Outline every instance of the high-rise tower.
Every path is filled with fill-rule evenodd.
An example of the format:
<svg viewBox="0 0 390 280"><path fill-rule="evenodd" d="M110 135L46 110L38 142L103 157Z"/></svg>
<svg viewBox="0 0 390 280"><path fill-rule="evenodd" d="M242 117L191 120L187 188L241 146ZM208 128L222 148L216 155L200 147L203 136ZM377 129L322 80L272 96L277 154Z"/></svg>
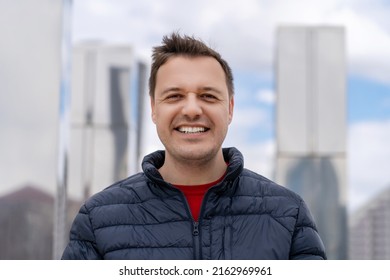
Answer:
<svg viewBox="0 0 390 280"><path fill-rule="evenodd" d="M275 181L293 190L302 196L308 205L313 215L326 248L328 259L347 259L346 183L346 63L344 33L343 27L321 27L285 26L278 29L277 36L277 65L276 69L277 83L277 105L276 122L277 152Z"/></svg>
<svg viewBox="0 0 390 280"><path fill-rule="evenodd" d="M116 181L123 179L134 173L138 170L138 159L141 141L140 136L141 121L146 77L145 65L137 58L133 49L129 46L109 45L93 42L76 45L73 50L71 109L70 125L69 172L68 188L71 196L85 198L103 189Z"/></svg>

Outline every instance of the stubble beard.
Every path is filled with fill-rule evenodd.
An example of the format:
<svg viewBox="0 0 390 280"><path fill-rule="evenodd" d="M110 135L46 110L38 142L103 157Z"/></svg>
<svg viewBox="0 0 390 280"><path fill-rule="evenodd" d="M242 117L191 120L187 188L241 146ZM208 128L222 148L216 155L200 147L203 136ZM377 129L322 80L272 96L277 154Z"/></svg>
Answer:
<svg viewBox="0 0 390 280"><path fill-rule="evenodd" d="M205 150L200 150L198 149L190 151L186 149L184 148L186 147L180 148L181 149L175 151L171 151L167 150L171 159L177 162L182 165L185 165L194 167L198 167L207 166L212 162L213 162L221 148L221 146L216 146L211 149Z"/></svg>

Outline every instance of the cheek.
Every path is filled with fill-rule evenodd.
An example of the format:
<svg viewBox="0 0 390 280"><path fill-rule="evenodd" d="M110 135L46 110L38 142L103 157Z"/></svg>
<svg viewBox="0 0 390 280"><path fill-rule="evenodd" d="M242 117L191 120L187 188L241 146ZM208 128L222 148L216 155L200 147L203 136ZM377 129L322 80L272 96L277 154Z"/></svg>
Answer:
<svg viewBox="0 0 390 280"><path fill-rule="evenodd" d="M226 127L230 124L231 120L231 116L228 111L220 111L219 114L215 114L213 117L213 118L215 121L216 125L220 126L221 128Z"/></svg>
<svg viewBox="0 0 390 280"><path fill-rule="evenodd" d="M151 116L154 123L157 124L161 114L161 110L159 106L154 105L154 107L152 104L151 111Z"/></svg>
<svg viewBox="0 0 390 280"><path fill-rule="evenodd" d="M154 111L152 115L153 122L155 123L157 127L160 127L169 126L170 122L171 115L173 115L168 111L170 110L162 110L158 109Z"/></svg>

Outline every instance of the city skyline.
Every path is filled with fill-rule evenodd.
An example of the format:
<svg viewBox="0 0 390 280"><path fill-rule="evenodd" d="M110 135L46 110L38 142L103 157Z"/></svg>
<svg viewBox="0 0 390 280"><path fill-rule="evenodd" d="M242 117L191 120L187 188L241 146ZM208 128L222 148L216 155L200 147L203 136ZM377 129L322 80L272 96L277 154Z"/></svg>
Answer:
<svg viewBox="0 0 390 280"><path fill-rule="evenodd" d="M347 201L351 217L364 205L371 203L385 188L390 191L390 176L388 172L390 165L390 78L388 74L390 51L390 23L386 15L390 6L380 0L370 1L365 0L349 1L333 0L323 3L305 0L288 3L282 1L248 0L245 5L237 1L191 1L168 0L162 3L150 0L134 3L121 0L84 1L58 0L46 5L34 3L2 3L1 18L5 24L0 29L2 40L0 71L0 98L1 156L2 183L0 198L13 197L28 190L31 195L23 195L26 202L17 202L14 206L31 204L33 208L23 207L25 220L16 218L22 224L41 227L30 223L34 218L29 211L39 205L33 197L43 191L54 199L44 212L54 215L54 224L46 228L49 235L53 231L54 258L58 258L62 250L61 242L66 224L65 200L74 201L70 186L79 191L77 185L68 180L70 158L63 148L71 146L70 111L76 108L71 102L83 97L71 87L80 76L74 68L75 47L81 42L110 47L129 48L137 59L138 65L149 65L152 46L159 45L163 36L175 31L201 38L222 54L232 67L235 80L235 107L233 120L224 146L236 146L244 155L246 167L275 181L276 145L276 55L278 48L276 34L281 27L342 27L346 34L347 94L347 131L343 128L342 143L347 133ZM110 71L105 71L114 93L110 101L104 98L103 107L110 103L116 111L119 103L131 107L132 113L144 111L142 127L143 135L130 131L128 136L144 144L140 155L137 148L131 148L139 158L158 149L163 149L150 118L149 98L145 87L139 86L136 92L145 92L143 101L131 102L120 96L128 91L127 75L135 75L134 67L129 71L108 63ZM122 159L112 170L119 175L115 178L131 175L138 170L123 165L126 153L116 141L114 154ZM99 179L84 193L84 197L91 195L113 182ZM304 185L296 181L288 184L280 180L281 184L292 189ZM337 107L346 105L341 102L327 109L336 116ZM46 222L53 220L37 210L36 215ZM8 233L16 231L6 228L0 234L7 234L6 243L12 236ZM326 137L336 130L331 124L323 140L335 137ZM100 75L98 89L107 88ZM333 203L338 198L333 192L328 197ZM320 170L326 170L326 160L318 166ZM135 83L130 82L129 94L135 90ZM139 72L148 73L147 66L142 66ZM96 156L92 163L102 166ZM321 203L316 202L312 208L316 209ZM328 49L322 46L322 52L328 53ZM9 215L3 211L6 223ZM330 191L337 183L330 183ZM75 212L67 215L71 219ZM314 180L322 177L316 174ZM135 109L136 104L144 104ZM308 184L313 192L313 184Z"/></svg>
<svg viewBox="0 0 390 280"><path fill-rule="evenodd" d="M148 62L152 46L159 44L163 35L176 31L199 37L217 49L230 63L234 72L236 91L236 99L235 114L224 146L237 146L244 154L247 167L272 179L275 153L274 105L275 101L274 55L276 45L275 38L277 27L285 25L343 25L346 31L348 123L347 139L347 166L348 202L349 210L354 210L390 184L390 177L387 171L390 166L390 149L387 144L390 140L390 77L385 70L390 68L390 61L383 58L390 57L390 22L386 15L390 10L390 5L381 0L371 1L364 0L354 1L295 1L291 3L283 1L247 1L244 6L238 1L201 1L193 2L172 0L161 2L149 0L138 3L133 3L118 1L74 1L72 34L73 42L88 40L99 40L109 43L128 43L133 45L142 57ZM159 143L148 114L145 119L147 125L147 138L144 154L163 147Z"/></svg>
<svg viewBox="0 0 390 280"><path fill-rule="evenodd" d="M237 146L244 154L247 167L272 179L275 153L275 131L274 126L275 82L274 71L275 36L278 26L287 25L341 25L345 27L347 44L348 138L347 152L348 162L348 204L350 210L355 210L390 185L388 170L390 166L390 149L387 144L390 140L390 77L388 73L390 64L390 33L390 19L386 16L390 11L390 5L380 0L370 1L366 0L350 1L333 0L329 1L312 1L306 0L290 3L283 1L259 1L249 0L243 5L238 1L186 1L168 0L163 2L148 0L140 2L118 0L112 1L103 0L98 2L86 0L84 1L72 1L71 16L71 30L72 45L87 40L102 41L107 43L133 46L141 57L148 63L152 46L159 44L162 36L173 31L178 31L201 38L219 51L230 63L234 72L236 91L235 113L225 146ZM146 101L146 132L144 154L161 148L149 115L148 101ZM2 109L1 125L12 126L12 113ZM18 187L5 185L1 190L0 196ZM29 100L27 105L45 108L41 106L40 100ZM17 104L16 96L8 95L6 101ZM2 2L5 12L13 3ZM46 174L45 166L38 167L40 174ZM19 169L17 174L29 174L28 170ZM53 191L53 186L41 186L47 190ZM14 145L3 140L5 147ZM9 158L3 155L4 162L10 162Z"/></svg>

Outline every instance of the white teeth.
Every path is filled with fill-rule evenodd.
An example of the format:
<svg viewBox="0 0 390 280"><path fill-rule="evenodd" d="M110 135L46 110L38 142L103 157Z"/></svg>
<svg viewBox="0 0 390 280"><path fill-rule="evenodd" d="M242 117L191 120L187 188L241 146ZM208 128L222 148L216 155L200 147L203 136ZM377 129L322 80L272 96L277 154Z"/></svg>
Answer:
<svg viewBox="0 0 390 280"><path fill-rule="evenodd" d="M179 127L178 130L183 133L194 133L205 132L206 129L203 127Z"/></svg>

